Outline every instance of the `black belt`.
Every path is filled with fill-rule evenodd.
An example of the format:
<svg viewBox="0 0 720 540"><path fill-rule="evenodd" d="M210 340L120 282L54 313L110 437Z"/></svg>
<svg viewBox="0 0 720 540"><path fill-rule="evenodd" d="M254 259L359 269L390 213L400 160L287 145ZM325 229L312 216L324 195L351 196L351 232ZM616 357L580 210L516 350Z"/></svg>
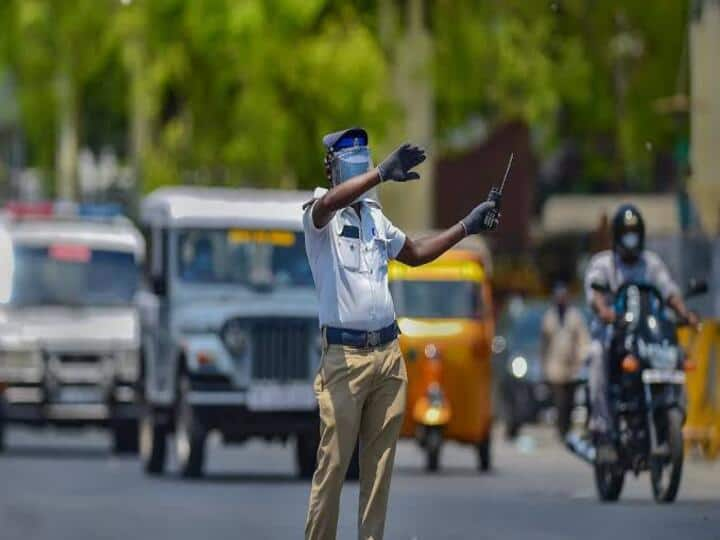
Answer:
<svg viewBox="0 0 720 540"><path fill-rule="evenodd" d="M325 337L328 344L335 345L342 345L359 348L369 348L384 345L396 339L400 332L396 322L392 324L376 331L366 331L347 329L332 327L325 327Z"/></svg>

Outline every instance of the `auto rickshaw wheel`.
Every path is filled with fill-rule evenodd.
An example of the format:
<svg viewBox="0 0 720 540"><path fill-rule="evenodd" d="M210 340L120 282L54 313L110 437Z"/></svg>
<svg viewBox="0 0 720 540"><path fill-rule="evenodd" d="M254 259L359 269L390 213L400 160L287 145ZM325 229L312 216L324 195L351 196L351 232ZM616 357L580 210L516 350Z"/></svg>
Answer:
<svg viewBox="0 0 720 540"><path fill-rule="evenodd" d="M491 440L490 436L485 440L479 442L476 446L478 458L478 469L482 472L486 472L490 470L492 462L491 459Z"/></svg>
<svg viewBox="0 0 720 540"><path fill-rule="evenodd" d="M424 443L426 454L426 470L429 472L437 472L439 468L440 454L443 441L443 435L442 428L438 427L428 427L426 430Z"/></svg>

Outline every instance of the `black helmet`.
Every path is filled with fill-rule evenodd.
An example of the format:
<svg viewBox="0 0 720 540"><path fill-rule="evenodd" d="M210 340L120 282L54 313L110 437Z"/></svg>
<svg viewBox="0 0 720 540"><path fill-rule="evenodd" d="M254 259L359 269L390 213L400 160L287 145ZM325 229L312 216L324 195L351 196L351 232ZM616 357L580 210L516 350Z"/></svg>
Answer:
<svg viewBox="0 0 720 540"><path fill-rule="evenodd" d="M645 234L645 228L644 221L640 212L633 204L624 204L619 207L612 220L613 250L620 255L623 260L632 261L637 260L644 250Z"/></svg>

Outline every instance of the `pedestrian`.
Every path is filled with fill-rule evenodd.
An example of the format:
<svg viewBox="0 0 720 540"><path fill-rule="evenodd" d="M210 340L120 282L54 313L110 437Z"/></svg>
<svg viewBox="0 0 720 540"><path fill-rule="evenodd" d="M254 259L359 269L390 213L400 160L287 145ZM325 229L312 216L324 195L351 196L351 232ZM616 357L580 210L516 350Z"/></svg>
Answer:
<svg viewBox="0 0 720 540"><path fill-rule="evenodd" d="M542 322L541 345L541 356L546 380L550 384L553 402L557 412L557 429L560 437L564 438L570 428L575 388L578 374L584 360L586 349L589 343L589 333L583 315L580 310L568 304L568 290L564 283L558 283L554 288L553 303L545 313Z"/></svg>
<svg viewBox="0 0 720 540"><path fill-rule="evenodd" d="M372 166L367 134L364 129L351 128L324 136L326 174L330 183L330 190L317 189L312 200L306 204L303 218L306 249L319 299L319 320L322 338L322 359L314 384L320 415L320 441L312 484L305 533L306 540L331 540L336 537L341 487L359 436L360 488L358 531L360 540L382 540L384 530L392 469L406 401L407 374L397 338L399 332L388 284L387 267L391 258L415 267L435 259L465 237L497 226L499 209L494 201L485 201L473 209L467 217L445 231L417 240L410 239L384 216L374 188L384 181L405 182L421 178L413 169L425 160L424 149L408 144L401 145L376 167Z"/></svg>

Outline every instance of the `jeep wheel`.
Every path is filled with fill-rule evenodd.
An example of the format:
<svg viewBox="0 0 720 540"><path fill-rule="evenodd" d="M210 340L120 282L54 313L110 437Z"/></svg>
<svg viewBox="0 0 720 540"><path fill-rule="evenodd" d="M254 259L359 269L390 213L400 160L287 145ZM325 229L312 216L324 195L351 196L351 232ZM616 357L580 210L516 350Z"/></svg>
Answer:
<svg viewBox="0 0 720 540"><path fill-rule="evenodd" d="M297 435L296 444L296 459L300 478L305 479L312 479L316 466L319 441L318 433L315 432L302 433Z"/></svg>
<svg viewBox="0 0 720 540"><path fill-rule="evenodd" d="M178 402L176 410L175 435L176 452L180 471L183 476L189 478L202 476L205 456L205 445L207 434L207 430L198 417L196 409L189 403L188 396L190 389L190 381L184 376L180 381L179 388Z"/></svg>
<svg viewBox="0 0 720 540"><path fill-rule="evenodd" d="M360 476L359 450L359 444L356 443L355 449L351 458L346 475L346 480L353 481L359 480Z"/></svg>
<svg viewBox="0 0 720 540"><path fill-rule="evenodd" d="M137 454L139 446L138 421L134 419L123 419L112 422L113 449L115 454Z"/></svg>
<svg viewBox="0 0 720 540"><path fill-rule="evenodd" d="M151 406L144 406L140 421L139 435L140 443L140 454L144 469L147 474L154 475L162 474L165 468L167 453L167 436L168 432L167 425L159 420L156 412Z"/></svg>

